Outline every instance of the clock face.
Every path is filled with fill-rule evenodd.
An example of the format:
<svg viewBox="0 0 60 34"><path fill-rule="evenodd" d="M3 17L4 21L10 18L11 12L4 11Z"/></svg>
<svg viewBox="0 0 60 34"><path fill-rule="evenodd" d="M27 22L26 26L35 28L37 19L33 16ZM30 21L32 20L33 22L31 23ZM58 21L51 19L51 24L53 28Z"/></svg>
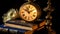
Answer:
<svg viewBox="0 0 60 34"><path fill-rule="evenodd" d="M36 7L30 4L27 4L22 6L21 5L19 13L21 18L27 21L32 21L36 19L37 17L37 12L38 14Z"/></svg>

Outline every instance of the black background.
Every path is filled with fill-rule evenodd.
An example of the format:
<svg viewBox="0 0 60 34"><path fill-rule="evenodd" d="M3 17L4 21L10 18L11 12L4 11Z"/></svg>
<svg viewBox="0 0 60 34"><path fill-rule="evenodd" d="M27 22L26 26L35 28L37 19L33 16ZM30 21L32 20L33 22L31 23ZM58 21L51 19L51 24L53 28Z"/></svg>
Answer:
<svg viewBox="0 0 60 34"><path fill-rule="evenodd" d="M7 12L8 10L12 8L17 9L19 10L20 6L24 3L28 1L22 0L0 0L0 22L1 20L0 24L3 24L2 20L4 20L2 18L3 14ZM57 22L56 17L56 12L58 12L57 5L56 1L58 0L52 0L52 5L55 9L54 12L52 12L53 19L52 20L53 25L52 26L55 31L57 30L58 26L59 23ZM40 6L43 12L43 15L45 15L46 12L43 11L43 8L47 6L47 4L46 4L48 0L36 0L35 3L36 3ZM43 17L44 17L45 16L43 16ZM56 27L57 27L57 28L56 29Z"/></svg>

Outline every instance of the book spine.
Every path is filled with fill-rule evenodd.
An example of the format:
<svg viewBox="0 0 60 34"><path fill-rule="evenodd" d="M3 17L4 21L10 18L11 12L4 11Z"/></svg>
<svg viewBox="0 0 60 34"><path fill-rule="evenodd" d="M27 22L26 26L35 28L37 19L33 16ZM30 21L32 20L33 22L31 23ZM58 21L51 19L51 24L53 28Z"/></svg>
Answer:
<svg viewBox="0 0 60 34"><path fill-rule="evenodd" d="M16 33L19 32L20 33L24 33L29 30L18 29L10 27L8 27L3 25L1 26L0 27L0 31L3 32L7 32L14 33L12 32Z"/></svg>
<svg viewBox="0 0 60 34"><path fill-rule="evenodd" d="M27 26L28 27L32 27L33 25L29 23L25 23L18 21L7 21L6 23L18 25Z"/></svg>
<svg viewBox="0 0 60 34"><path fill-rule="evenodd" d="M33 30L32 27L28 27L19 25L11 24L5 23L4 27L5 26L8 26L9 27L21 29L28 30Z"/></svg>

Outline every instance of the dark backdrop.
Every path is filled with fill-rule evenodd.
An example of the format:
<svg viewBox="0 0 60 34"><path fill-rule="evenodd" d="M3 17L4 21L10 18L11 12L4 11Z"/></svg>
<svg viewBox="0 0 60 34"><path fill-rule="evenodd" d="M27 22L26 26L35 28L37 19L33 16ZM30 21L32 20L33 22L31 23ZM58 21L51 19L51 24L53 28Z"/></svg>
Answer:
<svg viewBox="0 0 60 34"><path fill-rule="evenodd" d="M6 13L9 9L14 8L19 10L20 6L24 3L28 1L22 0L0 0L0 24L3 24L2 19L3 21L2 17L4 13ZM53 20L52 18L53 25L54 26L52 26L55 31L58 23L56 23L56 14L57 10L56 1L58 0L52 0L52 5L55 9L53 13L52 11ZM47 0L36 0L35 3L37 3L41 8L42 9L45 7L47 6L46 2L47 4ZM45 15L45 12L42 10L43 11L43 15ZM44 17L45 16L43 16L43 17Z"/></svg>

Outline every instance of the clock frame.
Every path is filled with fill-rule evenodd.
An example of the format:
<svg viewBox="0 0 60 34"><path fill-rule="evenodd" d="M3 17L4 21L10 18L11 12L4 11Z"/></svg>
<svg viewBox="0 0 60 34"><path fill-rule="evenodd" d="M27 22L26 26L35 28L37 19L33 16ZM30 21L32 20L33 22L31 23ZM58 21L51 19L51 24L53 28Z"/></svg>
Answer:
<svg viewBox="0 0 60 34"><path fill-rule="evenodd" d="M33 3L33 2L28 2L23 4L24 4L20 7L20 9L19 9L19 14L21 19L22 18L24 20L29 22L36 21L41 16L41 8L36 3ZM22 14L23 12L27 12L27 13L25 13L25 15L28 15L28 17L30 17L31 18L30 15L33 15L34 16L34 14L33 13L31 14L29 12L31 12L31 11L29 11L31 9L32 10L32 8L28 8L30 6L30 7L33 7L34 10L35 10L35 13L36 13L35 18L33 18L29 20L29 18L28 19L25 19L26 16L25 17L23 17L24 16L24 14ZM28 12L30 15L28 15ZM25 7L25 10L24 7ZM25 7L25 6L27 6ZM26 7L27 7L27 8ZM24 9L24 10L23 10ZM27 10L26 9L27 9ZM33 11L32 11L33 12Z"/></svg>

